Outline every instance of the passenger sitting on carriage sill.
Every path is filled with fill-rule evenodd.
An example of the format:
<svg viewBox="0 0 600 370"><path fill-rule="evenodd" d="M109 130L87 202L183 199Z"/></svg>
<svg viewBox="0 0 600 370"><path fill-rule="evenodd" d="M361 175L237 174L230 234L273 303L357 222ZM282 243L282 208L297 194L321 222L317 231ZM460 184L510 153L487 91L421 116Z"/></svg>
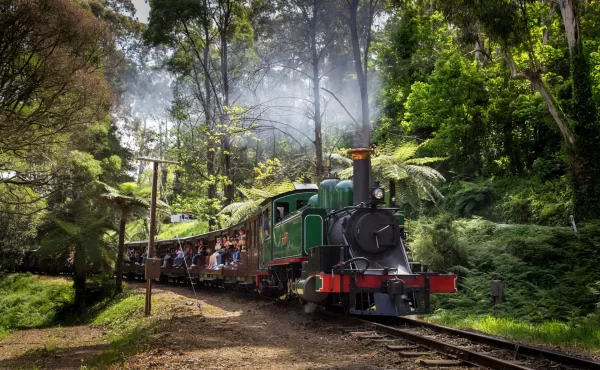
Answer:
<svg viewBox="0 0 600 370"><path fill-rule="evenodd" d="M175 267L179 265L183 259L183 252L180 248L176 253L176 256L173 262L173 266Z"/></svg>
<svg viewBox="0 0 600 370"><path fill-rule="evenodd" d="M162 266L163 267L165 268L173 266L172 265L173 258L171 252L172 251L168 251L164 258L164 262ZM170 265L172 266L169 266Z"/></svg>
<svg viewBox="0 0 600 370"><path fill-rule="evenodd" d="M191 267L195 267L197 265L198 261L203 255L203 245L202 240L200 240L197 251L197 253L193 256L192 261Z"/></svg>
<svg viewBox="0 0 600 370"><path fill-rule="evenodd" d="M178 268L180 268L187 264L189 266L191 263L191 245L188 243L185 248L185 252L182 252L180 248L179 252L178 252L181 257L181 258L176 264L175 262L173 267Z"/></svg>
<svg viewBox="0 0 600 370"><path fill-rule="evenodd" d="M220 257L221 253L220 248L221 250L221 246L217 241L217 244L215 246L215 252L210 256L208 265L208 269L214 269L218 264L218 257Z"/></svg>

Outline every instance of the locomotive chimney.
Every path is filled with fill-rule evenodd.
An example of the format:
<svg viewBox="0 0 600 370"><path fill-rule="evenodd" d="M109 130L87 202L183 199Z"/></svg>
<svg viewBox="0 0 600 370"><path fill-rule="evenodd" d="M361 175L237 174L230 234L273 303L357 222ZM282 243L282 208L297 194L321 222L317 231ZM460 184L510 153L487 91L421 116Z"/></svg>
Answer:
<svg viewBox="0 0 600 370"><path fill-rule="evenodd" d="M351 153L353 161L353 204L357 205L363 202L367 203L370 199L370 157L371 149L365 148L356 148L349 151Z"/></svg>

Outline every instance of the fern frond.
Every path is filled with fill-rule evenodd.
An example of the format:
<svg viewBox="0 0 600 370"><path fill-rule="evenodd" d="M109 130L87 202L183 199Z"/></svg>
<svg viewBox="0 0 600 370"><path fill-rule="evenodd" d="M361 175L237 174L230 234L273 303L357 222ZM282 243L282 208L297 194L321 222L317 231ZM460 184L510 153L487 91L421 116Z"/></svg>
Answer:
<svg viewBox="0 0 600 370"><path fill-rule="evenodd" d="M349 167L341 171L338 175L341 179L348 179L352 178L353 174L353 167Z"/></svg>
<svg viewBox="0 0 600 370"><path fill-rule="evenodd" d="M405 167L407 171L410 175L422 177L432 181L445 181L445 178L436 170L430 167L425 166L407 165Z"/></svg>
<svg viewBox="0 0 600 370"><path fill-rule="evenodd" d="M248 203L248 199L247 201L239 202L232 203L224 207L218 214L232 214L236 212L241 208L247 203Z"/></svg>
<svg viewBox="0 0 600 370"><path fill-rule="evenodd" d="M224 226L228 227L237 224L250 217L259 211L262 200L251 200L246 202L240 203L239 207L226 221Z"/></svg>
<svg viewBox="0 0 600 370"><path fill-rule="evenodd" d="M263 189L253 188L247 188L239 187L238 189L247 199L252 200L265 199L270 197L270 195L269 191Z"/></svg>
<svg viewBox="0 0 600 370"><path fill-rule="evenodd" d="M345 168L352 166L352 159L337 153L330 153L328 157L329 159L330 157L332 166L337 166Z"/></svg>
<svg viewBox="0 0 600 370"><path fill-rule="evenodd" d="M409 159L405 161L405 164L418 165L423 165L438 162L443 161L448 159L448 157L427 157L425 158L415 158Z"/></svg>
<svg viewBox="0 0 600 370"><path fill-rule="evenodd" d="M407 144L400 147L399 147L394 151L392 155L396 160L398 162L404 162L409 159L415 155L419 147L415 144Z"/></svg>
<svg viewBox="0 0 600 370"><path fill-rule="evenodd" d="M81 227L75 223L65 221L56 219L58 220L55 220L56 225L57 225L69 235L71 236L75 236L76 235L82 231L82 227Z"/></svg>

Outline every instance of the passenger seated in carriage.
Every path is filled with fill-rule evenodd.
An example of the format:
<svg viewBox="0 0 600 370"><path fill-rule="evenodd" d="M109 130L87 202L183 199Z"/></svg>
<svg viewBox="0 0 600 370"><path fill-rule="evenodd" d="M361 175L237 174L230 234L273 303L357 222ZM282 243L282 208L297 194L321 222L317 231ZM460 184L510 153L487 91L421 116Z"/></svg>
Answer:
<svg viewBox="0 0 600 370"><path fill-rule="evenodd" d="M65 267L69 268L72 267L74 258L74 252L69 252L69 254L67 260L65 264Z"/></svg>
<svg viewBox="0 0 600 370"><path fill-rule="evenodd" d="M180 268L191 265L192 256L191 251L191 245L190 245L186 247L185 252L183 252L183 256L181 260L180 260L178 264L174 265L174 267L179 268ZM181 252L181 251L182 250L178 251Z"/></svg>
<svg viewBox="0 0 600 370"><path fill-rule="evenodd" d="M218 269L219 266L222 265L222 261L223 253L221 243L220 245L221 240L219 237L216 244L215 245L215 252L210 256L208 265L208 269Z"/></svg>
<svg viewBox="0 0 600 370"><path fill-rule="evenodd" d="M124 256L123 263L128 266L134 263L133 261L134 255L134 251L132 248L128 248L125 255Z"/></svg>
<svg viewBox="0 0 600 370"><path fill-rule="evenodd" d="M232 240L232 247L230 248L229 253L230 264L232 264L237 261L238 258L239 260L239 250L240 246L239 237Z"/></svg>
<svg viewBox="0 0 600 370"><path fill-rule="evenodd" d="M241 238L239 242L237 243L236 248L233 254L233 262L236 263L240 258L241 252L243 249L244 251L246 247L245 243L246 244L245 238Z"/></svg>
<svg viewBox="0 0 600 370"><path fill-rule="evenodd" d="M164 258L164 261L162 267L164 268L168 268L173 266L173 259L171 251L168 251Z"/></svg>
<svg viewBox="0 0 600 370"><path fill-rule="evenodd" d="M179 266L182 262L184 257L184 252L180 249L175 248L177 249L176 254L176 256L173 262L173 266L175 267Z"/></svg>
<svg viewBox="0 0 600 370"><path fill-rule="evenodd" d="M142 261L142 257L141 257L139 252L137 251L136 251L133 258L132 263L139 266Z"/></svg>
<svg viewBox="0 0 600 370"><path fill-rule="evenodd" d="M202 238L199 241L197 252L192 258L191 267L193 267L197 266L198 262L198 260L204 256L205 254Z"/></svg>

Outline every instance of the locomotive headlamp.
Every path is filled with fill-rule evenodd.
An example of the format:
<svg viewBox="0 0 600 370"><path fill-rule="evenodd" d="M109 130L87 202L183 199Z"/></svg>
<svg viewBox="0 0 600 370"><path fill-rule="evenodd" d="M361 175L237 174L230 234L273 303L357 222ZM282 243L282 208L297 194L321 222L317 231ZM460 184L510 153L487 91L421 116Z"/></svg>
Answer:
<svg viewBox="0 0 600 370"><path fill-rule="evenodd" d="M384 190L381 188L377 188L373 190L373 197L378 200L380 200L384 198Z"/></svg>
<svg viewBox="0 0 600 370"><path fill-rule="evenodd" d="M373 182L373 186L371 189L371 203L375 204L384 203L385 193L384 189L380 187L379 181L375 181Z"/></svg>

